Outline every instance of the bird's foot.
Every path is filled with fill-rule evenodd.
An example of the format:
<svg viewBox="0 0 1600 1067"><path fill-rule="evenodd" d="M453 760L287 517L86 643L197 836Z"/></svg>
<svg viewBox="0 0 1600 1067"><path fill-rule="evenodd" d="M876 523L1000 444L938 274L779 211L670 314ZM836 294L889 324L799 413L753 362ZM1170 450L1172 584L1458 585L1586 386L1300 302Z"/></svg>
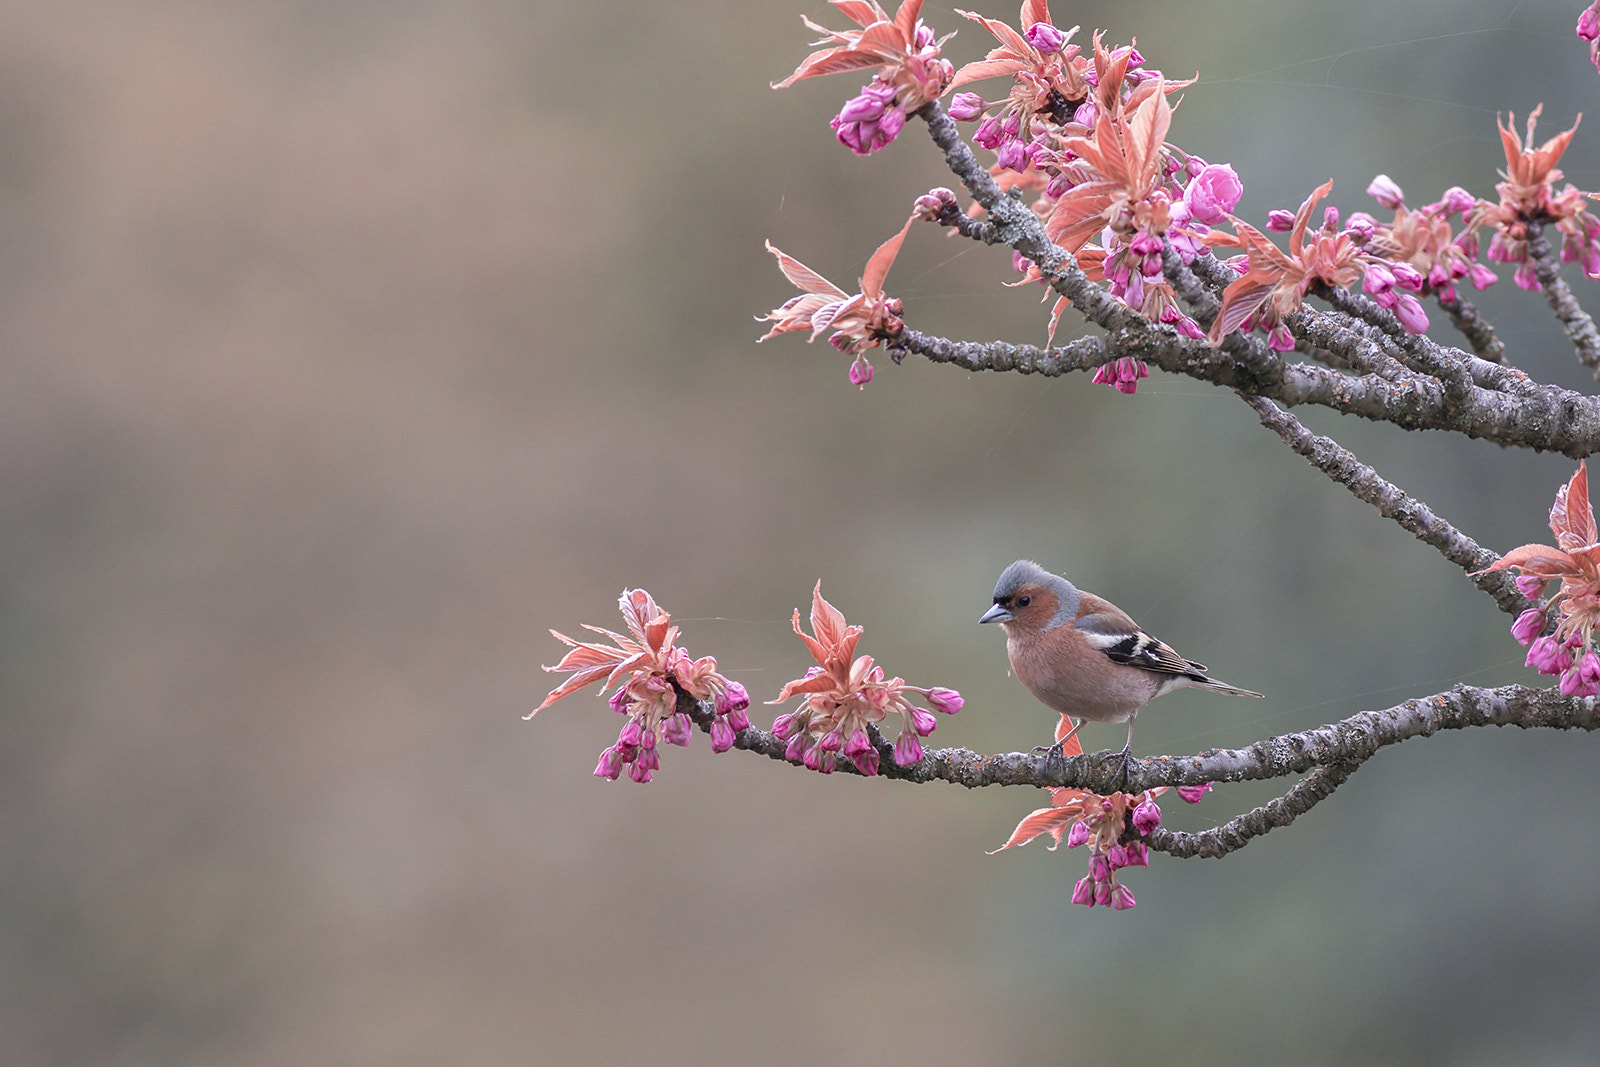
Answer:
<svg viewBox="0 0 1600 1067"><path fill-rule="evenodd" d="M1064 771L1065 758L1064 753L1064 746L1065 738L1049 746L1038 746L1031 750L1035 753L1045 753L1044 772L1047 776L1051 774L1053 765L1057 770Z"/></svg>
<svg viewBox="0 0 1600 1067"><path fill-rule="evenodd" d="M1126 784L1129 766L1131 758L1131 743L1126 745L1120 754L1120 766L1116 776L1112 779L1114 783L1119 782Z"/></svg>

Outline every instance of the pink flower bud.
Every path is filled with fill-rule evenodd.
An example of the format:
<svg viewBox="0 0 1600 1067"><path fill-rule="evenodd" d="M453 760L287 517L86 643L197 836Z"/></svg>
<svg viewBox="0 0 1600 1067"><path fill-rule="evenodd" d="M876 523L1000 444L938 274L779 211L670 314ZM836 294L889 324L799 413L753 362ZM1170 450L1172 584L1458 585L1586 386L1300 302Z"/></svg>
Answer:
<svg viewBox="0 0 1600 1067"><path fill-rule="evenodd" d="M1184 190L1183 200L1196 220L1207 225L1215 225L1234 210L1242 196L1242 183L1231 166L1226 164L1210 164L1205 166L1188 183Z"/></svg>
<svg viewBox="0 0 1600 1067"><path fill-rule="evenodd" d="M1107 856L1099 855L1093 855L1090 861L1090 876L1098 883L1108 883L1112 874Z"/></svg>
<svg viewBox="0 0 1600 1067"><path fill-rule="evenodd" d="M873 368L871 364L864 356L858 355L850 367L848 376L851 383L863 388L873 378Z"/></svg>
<svg viewBox="0 0 1600 1067"><path fill-rule="evenodd" d="M992 150L997 149L1004 139L1004 133L1002 132L1000 116L994 115L983 120L973 134L972 141L980 147Z"/></svg>
<svg viewBox="0 0 1600 1067"><path fill-rule="evenodd" d="M1397 293L1394 311L1402 326L1408 333L1419 335L1427 330L1429 321L1425 310L1418 299L1409 293Z"/></svg>
<svg viewBox="0 0 1600 1067"><path fill-rule="evenodd" d="M1423 276L1417 269L1407 262L1399 261L1389 264L1397 285L1401 288L1414 292L1420 291L1424 282Z"/></svg>
<svg viewBox="0 0 1600 1067"><path fill-rule="evenodd" d="M1546 614L1544 610L1536 608L1531 608L1521 613L1511 627L1511 633L1518 642L1525 646L1529 646L1540 635L1546 623Z"/></svg>
<svg viewBox="0 0 1600 1067"><path fill-rule="evenodd" d="M912 765L920 761L923 756L923 750L915 732L910 730L901 731L896 740L893 751L893 759L896 764L903 767Z"/></svg>
<svg viewBox="0 0 1600 1067"><path fill-rule="evenodd" d="M632 701L625 688L619 688L611 697L608 702L613 711L626 715L628 708Z"/></svg>
<svg viewBox="0 0 1600 1067"><path fill-rule="evenodd" d="M1366 262L1362 283L1362 288L1367 292L1375 296L1381 296L1391 290L1396 285L1396 276L1386 263Z"/></svg>
<svg viewBox="0 0 1600 1067"><path fill-rule="evenodd" d="M1582 681L1588 686L1594 686L1600 682L1600 658L1594 651L1586 651L1577 666Z"/></svg>
<svg viewBox="0 0 1600 1067"><path fill-rule="evenodd" d="M1476 203L1476 198L1459 186L1453 186L1445 192L1439 204L1447 214L1457 214L1464 213L1472 209Z"/></svg>
<svg viewBox="0 0 1600 1067"><path fill-rule="evenodd" d="M1600 38L1600 13L1596 13L1600 3L1585 10L1581 15L1576 27L1576 34L1582 39L1589 42L1593 42Z"/></svg>
<svg viewBox="0 0 1600 1067"><path fill-rule="evenodd" d="M1101 906L1108 906L1111 904L1112 886L1109 881L1099 881L1094 884L1095 902Z"/></svg>
<svg viewBox="0 0 1600 1067"><path fill-rule="evenodd" d="M1563 695L1585 697L1594 696L1600 689L1592 682L1587 682L1583 679L1581 669L1576 666L1563 671L1560 677L1558 686L1559 690Z"/></svg>
<svg viewBox="0 0 1600 1067"><path fill-rule="evenodd" d="M1126 886L1119 884L1112 890L1110 903L1114 910L1121 910L1134 907L1136 903L1135 899Z"/></svg>
<svg viewBox="0 0 1600 1067"><path fill-rule="evenodd" d="M1330 232L1336 232L1339 228L1341 216L1337 207L1329 205L1324 211L1324 228Z"/></svg>
<svg viewBox="0 0 1600 1067"><path fill-rule="evenodd" d="M879 772L880 765L878 751L869 747L864 751L852 754L851 758L859 771L866 776L876 776Z"/></svg>
<svg viewBox="0 0 1600 1067"><path fill-rule="evenodd" d="M1293 228L1295 220L1295 213L1282 209L1274 209L1268 212L1267 228L1275 232L1288 232Z"/></svg>
<svg viewBox="0 0 1600 1067"><path fill-rule="evenodd" d="M727 680L716 698L715 707L717 715L725 715L735 711L743 711L749 707L750 699L747 690L740 682Z"/></svg>
<svg viewBox="0 0 1600 1067"><path fill-rule="evenodd" d="M1208 782L1198 786L1177 786L1177 792L1184 801L1191 804L1198 803L1206 793L1214 787L1212 783Z"/></svg>
<svg viewBox="0 0 1600 1067"><path fill-rule="evenodd" d="M1525 659L1525 665L1545 674L1555 674L1564 669L1570 660L1570 654L1556 640L1553 635L1545 635L1532 641Z"/></svg>
<svg viewBox="0 0 1600 1067"><path fill-rule="evenodd" d="M1148 867L1149 850L1148 846L1141 842L1131 842L1124 847L1125 858L1124 866L1131 866Z"/></svg>
<svg viewBox="0 0 1600 1067"><path fill-rule="evenodd" d="M1490 269L1482 264L1474 263L1471 268L1468 277L1473 286L1480 291L1484 289L1498 281L1498 275Z"/></svg>
<svg viewBox="0 0 1600 1067"><path fill-rule="evenodd" d="M1028 154L1024 145L1019 139L1008 139L998 149L997 163L1001 168L1021 172L1027 169L1029 162Z"/></svg>
<svg viewBox="0 0 1600 1067"><path fill-rule="evenodd" d="M684 747L688 746L692 737L692 730L691 723L687 715L679 713L671 716L666 721L662 737L669 743Z"/></svg>
<svg viewBox="0 0 1600 1067"><path fill-rule="evenodd" d="M1066 847L1072 849L1081 845L1090 839L1091 834L1087 823L1081 819L1072 824L1066 836Z"/></svg>
<svg viewBox="0 0 1600 1067"><path fill-rule="evenodd" d="M1072 122L1088 127L1093 128L1096 122L1098 114L1098 107L1092 94L1086 101L1075 109Z"/></svg>
<svg viewBox="0 0 1600 1067"><path fill-rule="evenodd" d="M924 221L935 221L948 213L959 211L959 202L955 193L946 187L935 187L915 201L920 218Z"/></svg>
<svg viewBox="0 0 1600 1067"><path fill-rule="evenodd" d="M794 735L788 742L785 749L784 758L791 763L803 758L810 747L808 735L802 732Z"/></svg>
<svg viewBox="0 0 1600 1067"><path fill-rule="evenodd" d="M970 92L960 92L953 95L947 111L951 118L957 121L972 121L978 119L984 111L985 103L982 97L978 94Z"/></svg>
<svg viewBox="0 0 1600 1067"><path fill-rule="evenodd" d="M1142 835L1146 835L1159 825L1161 820L1161 812L1159 807L1153 800L1147 799L1138 805L1133 812L1132 819L1136 830Z"/></svg>
<svg viewBox="0 0 1600 1067"><path fill-rule="evenodd" d="M1372 237L1376 229L1376 221L1369 215L1363 212L1356 212L1351 215L1348 221L1346 231L1357 245L1365 245Z"/></svg>
<svg viewBox="0 0 1600 1067"><path fill-rule="evenodd" d="M622 755L616 747L609 747L602 752L598 763L594 772L594 776L615 780L620 776L623 764Z"/></svg>
<svg viewBox="0 0 1600 1067"><path fill-rule="evenodd" d="M1388 175L1378 174L1366 189L1367 193L1373 197L1383 206L1390 209L1395 209L1403 206L1403 191Z"/></svg>
<svg viewBox="0 0 1600 1067"><path fill-rule="evenodd" d="M1095 906L1094 891L1094 886L1091 879L1086 876L1075 884L1071 899L1072 903L1091 907Z"/></svg>
<svg viewBox="0 0 1600 1067"><path fill-rule="evenodd" d="M720 753L727 751L733 747L736 734L735 730L729 723L726 718L718 718L713 721L710 731L713 752Z"/></svg>
<svg viewBox="0 0 1600 1067"><path fill-rule="evenodd" d="M618 744L623 746L636 747L641 745L644 735L638 720L632 718L624 724L619 734Z"/></svg>
<svg viewBox="0 0 1600 1067"><path fill-rule="evenodd" d="M932 709L943 714L954 714L960 711L964 705L964 700L958 691L943 687L932 687L927 694L927 701Z"/></svg>
<svg viewBox="0 0 1600 1067"><path fill-rule="evenodd" d="M1060 50L1065 40L1064 34L1054 26L1043 22L1038 22L1029 27L1024 35L1028 42L1041 52L1047 55L1056 53Z"/></svg>
<svg viewBox="0 0 1600 1067"><path fill-rule="evenodd" d="M1536 599L1542 594L1546 584L1546 580L1530 575L1518 575L1514 580L1515 587L1523 596L1531 600Z"/></svg>
<svg viewBox="0 0 1600 1067"><path fill-rule="evenodd" d="M645 766L641 760L632 764L629 768L629 777L635 782L639 784L644 784L650 782L653 776L653 769Z"/></svg>

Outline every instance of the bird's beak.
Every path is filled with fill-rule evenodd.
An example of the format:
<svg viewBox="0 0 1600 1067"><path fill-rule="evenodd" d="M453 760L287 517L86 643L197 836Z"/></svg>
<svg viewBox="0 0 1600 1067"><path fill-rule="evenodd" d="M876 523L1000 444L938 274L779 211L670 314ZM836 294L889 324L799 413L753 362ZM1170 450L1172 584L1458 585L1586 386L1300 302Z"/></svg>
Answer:
<svg viewBox="0 0 1600 1067"><path fill-rule="evenodd" d="M979 619L980 624L985 623L1014 621L1014 616L1012 612L999 604L993 604Z"/></svg>

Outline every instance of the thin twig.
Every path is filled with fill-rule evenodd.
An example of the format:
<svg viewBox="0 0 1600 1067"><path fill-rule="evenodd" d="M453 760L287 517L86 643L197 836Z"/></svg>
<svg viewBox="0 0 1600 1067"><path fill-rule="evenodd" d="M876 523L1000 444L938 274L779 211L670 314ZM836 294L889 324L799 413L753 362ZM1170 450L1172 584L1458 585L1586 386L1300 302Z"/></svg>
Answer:
<svg viewBox="0 0 1600 1067"><path fill-rule="evenodd" d="M1596 377L1600 380L1600 334L1590 316L1584 312L1559 272L1559 261L1551 245L1544 235L1542 223L1527 223L1529 261L1545 295L1546 301L1562 324L1581 363L1595 372Z"/></svg>

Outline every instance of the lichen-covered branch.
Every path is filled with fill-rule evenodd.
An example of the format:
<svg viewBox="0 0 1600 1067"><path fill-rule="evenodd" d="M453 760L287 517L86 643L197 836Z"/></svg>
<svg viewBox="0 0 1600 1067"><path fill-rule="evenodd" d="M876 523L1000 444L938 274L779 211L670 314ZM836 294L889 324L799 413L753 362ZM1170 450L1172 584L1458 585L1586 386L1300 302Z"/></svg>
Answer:
<svg viewBox="0 0 1600 1067"><path fill-rule="evenodd" d="M1475 355L1486 361L1498 364L1504 362L1504 345L1488 322L1482 318L1475 305L1459 297L1449 298L1436 294L1436 302L1446 312L1453 326L1467 341Z"/></svg>
<svg viewBox="0 0 1600 1067"><path fill-rule="evenodd" d="M1365 711L1311 730L1268 738L1241 749L1215 749L1187 757L1162 756L1130 759L1125 772L1118 752L1091 753L1061 759L1042 752L984 755L961 748L929 750L919 762L903 767L882 760L879 776L921 783L941 780L970 788L993 786L1076 787L1098 793L1137 792L1156 787L1268 779L1304 773L1317 767L1364 762L1385 746L1447 730L1487 726L1600 730L1600 715L1595 698L1570 698L1554 690L1515 685L1491 689L1463 686L1381 710ZM737 733L733 746L785 762L785 741L753 726ZM706 730L710 728L715 707L680 694L678 708ZM845 760L838 761L839 772L856 773Z"/></svg>
<svg viewBox="0 0 1600 1067"><path fill-rule="evenodd" d="M1354 496L1374 506L1384 517L1389 518L1469 573L1485 569L1498 560L1498 554L1483 547L1431 511L1428 506L1382 478L1373 468L1360 462L1355 455L1327 437L1312 434L1300 421L1265 398L1238 394L1256 412L1263 426L1274 431L1294 450L1335 481L1347 487ZM1478 574L1470 580L1493 598L1501 610L1516 616L1534 605L1517 591L1513 582L1504 571L1491 574Z"/></svg>
<svg viewBox="0 0 1600 1067"><path fill-rule="evenodd" d="M1174 831L1158 827L1143 839L1150 848L1180 858L1218 858L1243 847L1253 839L1274 829L1288 825L1338 788L1361 764L1353 762L1340 762L1316 767L1282 796L1206 831L1196 832Z"/></svg>
<svg viewBox="0 0 1600 1067"><path fill-rule="evenodd" d="M1216 349L1139 321L1121 322L1118 327L1104 338L1102 350L1053 363L1018 358L1029 347L1000 342L957 342L907 329L888 346L894 356L915 353L939 362L955 362L969 370L1014 371L1057 374L1072 370L1086 370L1122 356L1137 358L1161 369L1273 399L1288 407L1309 403L1405 428L1453 431L1505 445L1559 452L1580 459L1600 450L1600 401L1551 386L1539 386L1519 396L1475 386L1460 394L1450 394L1434 378L1416 374L1396 383L1371 373L1355 376L1326 367L1283 360L1257 341L1228 337L1252 349L1250 365L1227 343ZM1337 331L1331 327L1324 339L1315 320L1308 320L1307 337L1337 345Z"/></svg>

